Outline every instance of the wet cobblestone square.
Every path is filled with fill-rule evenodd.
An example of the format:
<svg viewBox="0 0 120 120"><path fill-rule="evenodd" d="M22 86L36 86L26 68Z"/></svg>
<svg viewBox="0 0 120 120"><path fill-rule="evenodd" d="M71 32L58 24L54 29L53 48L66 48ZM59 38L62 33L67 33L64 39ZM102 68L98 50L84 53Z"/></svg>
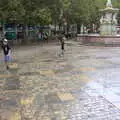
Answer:
<svg viewBox="0 0 120 120"><path fill-rule="evenodd" d="M28 47L26 52L24 49L14 50L14 62L10 65L10 70L6 71L4 64L1 60L0 63L0 81L0 120L120 120L120 73L119 75L120 67L120 48L110 47L98 47L90 46L78 45L78 42L72 41L66 41L65 51L65 55L60 57L58 54L59 46L54 44L46 44L42 46L36 45L32 50ZM2 52L0 54L2 57Z"/></svg>

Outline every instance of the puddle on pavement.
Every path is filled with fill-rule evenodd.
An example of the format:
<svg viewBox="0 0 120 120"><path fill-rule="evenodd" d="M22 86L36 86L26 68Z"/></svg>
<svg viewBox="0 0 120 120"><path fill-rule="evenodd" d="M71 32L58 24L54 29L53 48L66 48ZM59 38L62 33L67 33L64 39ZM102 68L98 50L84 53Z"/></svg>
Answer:
<svg viewBox="0 0 120 120"><path fill-rule="evenodd" d="M7 78L4 85L4 90L16 90L20 89L20 81L18 77L10 77L12 78Z"/></svg>

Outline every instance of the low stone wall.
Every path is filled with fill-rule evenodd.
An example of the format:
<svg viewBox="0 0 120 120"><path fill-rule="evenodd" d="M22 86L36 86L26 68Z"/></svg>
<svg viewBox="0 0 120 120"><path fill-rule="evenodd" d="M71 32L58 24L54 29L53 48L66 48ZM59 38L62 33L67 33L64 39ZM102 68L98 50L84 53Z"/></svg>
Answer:
<svg viewBox="0 0 120 120"><path fill-rule="evenodd" d="M108 44L117 45L119 44L120 46L120 36L103 36L95 35L97 36L93 35L78 35L77 37L77 41L79 41L84 44L92 43L105 44L110 45Z"/></svg>

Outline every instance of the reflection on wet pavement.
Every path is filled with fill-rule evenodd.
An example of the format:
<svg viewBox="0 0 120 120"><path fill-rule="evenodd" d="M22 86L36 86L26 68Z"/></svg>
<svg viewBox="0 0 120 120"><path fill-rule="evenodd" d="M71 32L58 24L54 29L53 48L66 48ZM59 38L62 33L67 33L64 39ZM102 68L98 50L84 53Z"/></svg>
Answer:
<svg viewBox="0 0 120 120"><path fill-rule="evenodd" d="M57 56L59 45L52 44L44 45L44 48L37 45L31 48L27 47L25 51L21 49L17 50L14 63L11 64L11 69L8 71L6 71L2 61L0 64L1 69L0 70L0 120L120 120L120 84L119 77L120 65L119 67L120 56L119 54L120 48L109 47L109 48L105 47L83 46L78 44L78 42L71 41L67 41L66 45L65 56L61 57Z"/></svg>

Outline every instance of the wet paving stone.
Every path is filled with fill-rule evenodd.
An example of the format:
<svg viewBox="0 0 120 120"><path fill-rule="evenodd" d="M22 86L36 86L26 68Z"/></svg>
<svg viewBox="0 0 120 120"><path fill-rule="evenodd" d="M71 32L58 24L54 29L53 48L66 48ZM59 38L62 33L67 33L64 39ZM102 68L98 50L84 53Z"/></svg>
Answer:
<svg viewBox="0 0 120 120"><path fill-rule="evenodd" d="M38 72L26 72L24 73L20 73L19 76L29 76L40 75L40 73Z"/></svg>
<svg viewBox="0 0 120 120"><path fill-rule="evenodd" d="M62 73L71 71L73 68L72 66L67 66L65 67L64 67L60 69L56 69L55 71L56 75L58 73Z"/></svg>
<svg viewBox="0 0 120 120"><path fill-rule="evenodd" d="M9 78L14 77L14 75L8 74L0 74L0 79L3 80L1 79L5 79Z"/></svg>
<svg viewBox="0 0 120 120"><path fill-rule="evenodd" d="M45 99L48 104L51 103L57 103L61 102L58 96L56 95L58 94L49 94L45 96Z"/></svg>
<svg viewBox="0 0 120 120"><path fill-rule="evenodd" d="M62 101L70 101L75 99L72 95L71 93L57 93L57 95L60 99Z"/></svg>
<svg viewBox="0 0 120 120"><path fill-rule="evenodd" d="M91 57L87 56L79 56L79 59L89 59Z"/></svg>
<svg viewBox="0 0 120 120"><path fill-rule="evenodd" d="M18 102L14 99L9 99L11 100L7 100L1 103L3 104L1 104L2 108L6 109L4 108L8 109L10 107L14 108L13 107L17 108L18 106Z"/></svg>
<svg viewBox="0 0 120 120"><path fill-rule="evenodd" d="M19 112L15 112L13 116L12 115L10 119L13 120L22 120L21 114Z"/></svg>
<svg viewBox="0 0 120 120"><path fill-rule="evenodd" d="M96 71L96 68L92 68L91 66L91 68L87 68L83 67L84 68L80 68L80 71L85 72L87 72L92 71L90 72L95 71Z"/></svg>
<svg viewBox="0 0 120 120"><path fill-rule="evenodd" d="M47 76L54 76L55 74L56 73L52 70L40 70L40 75Z"/></svg>
<svg viewBox="0 0 120 120"><path fill-rule="evenodd" d="M27 98L22 98L20 101L21 105L29 105L33 103L34 97L25 97Z"/></svg>
<svg viewBox="0 0 120 120"><path fill-rule="evenodd" d="M47 59L49 60L45 60L42 62L53 62L55 60L51 59Z"/></svg>
<svg viewBox="0 0 120 120"><path fill-rule="evenodd" d="M35 46L31 48L26 48L26 50L19 49L16 53L16 61L14 61L18 66L12 67L14 68L8 71L4 69L0 71L0 116L1 116L0 120L55 120L120 120L120 110L119 93L120 86L119 75L119 58L120 48L110 48L78 45L78 42L72 41L68 41L66 48L65 55L60 57L57 54L57 50L59 46L55 45L44 45L44 48L39 46ZM5 67L0 62L0 68ZM117 95L116 99L113 98Z"/></svg>
<svg viewBox="0 0 120 120"><path fill-rule="evenodd" d="M48 99L46 99L44 95L42 95L39 93L38 93L35 98L34 102L37 107L38 105L38 108L40 108L46 104L47 101L48 103Z"/></svg>

